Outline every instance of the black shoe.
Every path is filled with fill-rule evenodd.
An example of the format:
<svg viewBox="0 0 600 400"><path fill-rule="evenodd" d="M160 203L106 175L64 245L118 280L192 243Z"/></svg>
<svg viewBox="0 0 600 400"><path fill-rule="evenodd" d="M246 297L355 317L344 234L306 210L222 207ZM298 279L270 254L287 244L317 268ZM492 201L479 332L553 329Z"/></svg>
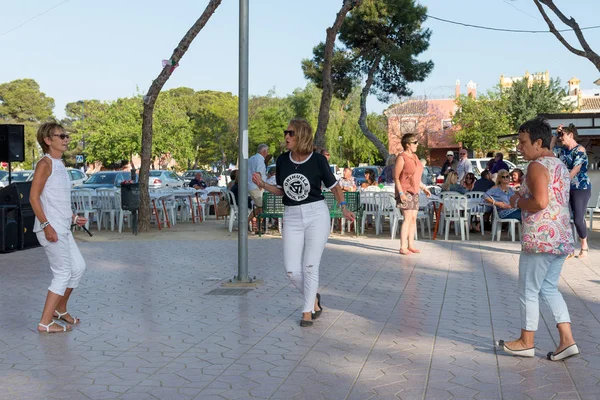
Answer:
<svg viewBox="0 0 600 400"><path fill-rule="evenodd" d="M323 310L322 305L321 307L320 301L321 297L319 293L318 292L316 296L317 300L317 304L320 309L321 310L316 311L313 313L312 314L312 319L315 320L319 318Z"/></svg>
<svg viewBox="0 0 600 400"><path fill-rule="evenodd" d="M302 320L300 322L300 326L303 327L310 327L314 324L313 323L312 321Z"/></svg>

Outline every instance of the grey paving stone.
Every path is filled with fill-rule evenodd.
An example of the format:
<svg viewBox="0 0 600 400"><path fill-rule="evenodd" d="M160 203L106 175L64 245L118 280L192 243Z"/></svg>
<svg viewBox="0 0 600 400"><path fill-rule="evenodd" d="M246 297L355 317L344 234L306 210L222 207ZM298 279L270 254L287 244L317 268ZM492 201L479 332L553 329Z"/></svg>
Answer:
<svg viewBox="0 0 600 400"><path fill-rule="evenodd" d="M558 364L545 360L544 355L555 348L558 338L552 315L542 302L540 327L536 335L536 358L520 359L501 354L493 345L495 339L513 340L520 332L517 284L518 243L479 241L418 241L422 254L404 258L397 254L398 242L385 238L332 236L323 256L319 286L325 311L312 328L299 328L301 298L282 271L280 238L249 239L249 269L264 282L244 297L205 295L221 284L212 277L226 280L237 273L236 240L131 240L124 234L117 240L79 243L89 267L80 287L74 293L69 309L84 321L69 334L41 335L34 332L50 278L46 257L40 248L0 255L0 304L10 304L0 323L0 399L284 399L543 399L598 399L600 383L600 262L596 231L590 238L590 258L569 260L563 268L560 287L570 309L574 333L583 355Z"/></svg>

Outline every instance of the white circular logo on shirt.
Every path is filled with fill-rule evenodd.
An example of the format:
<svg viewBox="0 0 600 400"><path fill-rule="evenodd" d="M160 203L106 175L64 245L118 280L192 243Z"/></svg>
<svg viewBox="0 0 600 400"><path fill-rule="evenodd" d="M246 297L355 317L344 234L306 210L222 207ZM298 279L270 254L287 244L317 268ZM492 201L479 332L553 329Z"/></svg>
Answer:
<svg viewBox="0 0 600 400"><path fill-rule="evenodd" d="M303 175L299 173L295 173L290 175L284 180L283 184L283 188L286 195L291 199L295 201L300 201L304 200L308 197L310 190L310 183L307 178Z"/></svg>

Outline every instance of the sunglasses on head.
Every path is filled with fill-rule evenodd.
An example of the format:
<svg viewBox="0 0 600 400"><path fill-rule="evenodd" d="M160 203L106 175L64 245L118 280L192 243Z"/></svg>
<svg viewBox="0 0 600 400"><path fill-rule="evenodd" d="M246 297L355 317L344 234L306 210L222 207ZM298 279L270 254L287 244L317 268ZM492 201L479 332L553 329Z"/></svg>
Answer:
<svg viewBox="0 0 600 400"><path fill-rule="evenodd" d="M63 134L53 134L53 136L58 137L62 140L66 139L70 139L70 135L62 133Z"/></svg>
<svg viewBox="0 0 600 400"><path fill-rule="evenodd" d="M284 135L284 136L289 135L291 137L295 136L295 132L292 130L285 130L283 131Z"/></svg>

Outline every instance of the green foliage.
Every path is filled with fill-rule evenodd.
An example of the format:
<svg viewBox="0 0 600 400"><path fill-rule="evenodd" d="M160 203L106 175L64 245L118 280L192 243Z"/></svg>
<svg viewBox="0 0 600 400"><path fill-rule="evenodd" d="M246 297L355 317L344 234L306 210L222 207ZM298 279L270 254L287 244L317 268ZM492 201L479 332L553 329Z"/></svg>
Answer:
<svg viewBox="0 0 600 400"><path fill-rule="evenodd" d="M355 86L359 85L359 73L354 64L352 54L340 48L335 48L333 53L331 75L333 87L333 95L340 99L346 99L351 93ZM302 69L305 77L315 84L319 89L323 89L323 82L322 78L325 48L325 43L322 42L313 48L313 59L302 59Z"/></svg>
<svg viewBox="0 0 600 400"><path fill-rule="evenodd" d="M21 124L25 125L25 149L26 161L21 165L25 168L31 168L34 160L40 156L36 138L36 134L39 124L53 117L54 100L41 92L38 83L32 79L20 79L5 83L0 84L0 122L12 124Z"/></svg>
<svg viewBox="0 0 600 400"><path fill-rule="evenodd" d="M506 107L510 117L511 125L514 131L518 130L519 126L526 121L536 117L539 113L552 113L569 112L573 111L573 106L564 100L567 93L566 89L560 86L560 79L554 79L552 78L548 84L538 81L534 81L530 88L526 79L515 82L509 89L503 91L502 95L506 103Z"/></svg>
<svg viewBox="0 0 600 400"><path fill-rule="evenodd" d="M238 98L230 93L211 91L201 91L194 95L194 107L197 107L192 114L193 128L194 165L211 165L218 164L226 167L230 162L235 163L237 159L238 127Z"/></svg>
<svg viewBox="0 0 600 400"><path fill-rule="evenodd" d="M407 85L411 82L423 81L433 68L433 61L420 61L415 58L429 48L431 30L422 28L422 24L425 20L427 11L426 7L416 4L414 0L363 0L361 4L353 10L345 20L340 30L340 40L348 50L356 55L354 59L355 69L359 70L364 76L368 75L374 63L379 63L373 77L373 91L380 101L387 102L394 96L399 97L413 94Z"/></svg>
<svg viewBox="0 0 600 400"><path fill-rule="evenodd" d="M512 133L510 118L506 111L506 105L503 99L495 93L491 92L486 95L475 98L468 96L462 95L457 101L458 110L453 119L453 124L459 128L455 135L456 142L462 142L464 147L483 153L501 148L497 138L503 135L508 135Z"/></svg>

